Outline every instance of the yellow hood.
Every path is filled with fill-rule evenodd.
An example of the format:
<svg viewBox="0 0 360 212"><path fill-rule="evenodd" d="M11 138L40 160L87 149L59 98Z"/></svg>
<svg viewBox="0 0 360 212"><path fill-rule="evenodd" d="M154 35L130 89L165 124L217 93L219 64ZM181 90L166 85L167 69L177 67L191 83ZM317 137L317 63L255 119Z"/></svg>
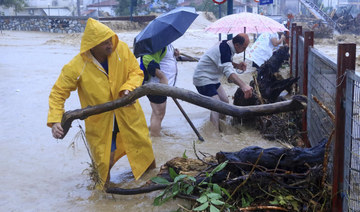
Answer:
<svg viewBox="0 0 360 212"><path fill-rule="evenodd" d="M117 36L109 27L94 19L90 18L87 21L87 23L82 37L80 50L80 54L82 54L86 52L92 48L105 41L111 37L113 37L112 42L113 42L114 50L113 48L114 51L119 41Z"/></svg>

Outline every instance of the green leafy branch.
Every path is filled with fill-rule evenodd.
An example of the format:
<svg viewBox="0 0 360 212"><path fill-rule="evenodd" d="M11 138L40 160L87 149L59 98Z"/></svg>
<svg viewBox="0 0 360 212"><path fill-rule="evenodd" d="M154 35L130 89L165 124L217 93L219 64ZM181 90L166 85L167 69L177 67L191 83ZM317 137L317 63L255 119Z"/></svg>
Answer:
<svg viewBox="0 0 360 212"><path fill-rule="evenodd" d="M173 168L169 168L169 173L171 178L174 182L170 182L166 179L161 177L155 177L151 179L154 183L168 185L166 189L161 192L155 199L153 204L156 206L159 206L171 199L175 198L176 195L180 194L191 195L196 192L201 196L195 200L200 204L200 205L192 210L197 211L203 211L218 212L220 211L217 207L221 206L225 208L230 208L231 206L223 201L223 197L226 195L229 199L230 195L227 190L215 183L212 183L211 180L215 173L219 172L227 166L228 160L216 166L210 173L205 172L206 176L200 183L196 184L196 180L194 177L187 175L181 175L176 173ZM204 181L209 178L209 181Z"/></svg>

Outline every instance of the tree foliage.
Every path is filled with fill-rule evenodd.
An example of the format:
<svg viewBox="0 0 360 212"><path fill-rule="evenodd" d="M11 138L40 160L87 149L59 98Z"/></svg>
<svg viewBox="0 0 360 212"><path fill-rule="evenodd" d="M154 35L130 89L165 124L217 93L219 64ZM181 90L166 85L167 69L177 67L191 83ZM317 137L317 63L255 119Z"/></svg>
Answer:
<svg viewBox="0 0 360 212"><path fill-rule="evenodd" d="M23 0L0 0L0 6L3 6L7 8L12 7L16 8L15 9L15 11L19 11L23 9L26 5L25 1Z"/></svg>

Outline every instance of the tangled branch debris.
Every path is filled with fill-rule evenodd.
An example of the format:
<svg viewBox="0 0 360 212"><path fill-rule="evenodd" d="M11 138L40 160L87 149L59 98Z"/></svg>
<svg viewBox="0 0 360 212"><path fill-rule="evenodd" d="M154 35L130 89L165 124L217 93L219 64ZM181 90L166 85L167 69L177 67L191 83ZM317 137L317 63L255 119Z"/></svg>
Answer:
<svg viewBox="0 0 360 212"><path fill-rule="evenodd" d="M330 185L321 185L325 146L328 141L322 140L319 145L311 148L273 148L265 149L258 147L248 147L236 152L219 152L214 156L201 159L175 158L169 161L163 166L157 178L154 182L167 185L167 189L158 196L156 201L158 205L168 200L176 197L185 199L194 202L192 207L185 210L194 211L267 211L273 210L282 211L325 211L330 209Z"/></svg>

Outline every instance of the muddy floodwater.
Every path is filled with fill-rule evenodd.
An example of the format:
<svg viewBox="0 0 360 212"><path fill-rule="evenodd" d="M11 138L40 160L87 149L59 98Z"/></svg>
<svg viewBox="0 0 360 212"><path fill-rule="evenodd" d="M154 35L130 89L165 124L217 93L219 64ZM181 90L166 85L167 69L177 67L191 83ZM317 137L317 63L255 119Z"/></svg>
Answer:
<svg viewBox="0 0 360 212"><path fill-rule="evenodd" d="M83 141L77 135L84 121L75 120L66 137L62 140L57 140L52 137L50 128L46 126L49 93L61 70L62 66L71 60L79 51L81 34L54 34L38 32L25 32L3 31L0 35L0 146L0 180L1 184L0 195L0 211L147 211L168 211L175 210L181 205L187 206L188 202L178 199L167 203L159 207L152 206L153 201L159 191L146 194L128 196L112 195L91 189L93 184L88 175L90 168L90 159ZM161 165L174 157L181 156L185 153L189 158L195 158L193 147L194 141L196 150L213 155L220 151L236 151L248 146L256 145L264 148L273 147L282 147L278 142L265 140L256 130L239 126L232 126L230 117L221 123L223 133L216 133L209 119L210 112L206 109L178 100L182 107L205 140L205 142L199 142L196 135L172 99L168 98L167 112L163 122L162 137L152 139L157 165L156 169L148 172L141 178L135 182L126 157L117 162L111 173L111 181L119 184L125 188L138 187L157 174ZM174 46L182 52L192 56L199 57L209 48L218 41L218 35L204 33L202 23L198 22L198 28L192 26L184 36L174 42ZM197 62L178 62L179 73L176 86L197 92L192 83L192 74ZM77 93L73 91L65 106L66 111L80 108ZM120 39L126 42L132 49L132 41L139 31L122 32L117 32ZM148 125L151 113L150 103L146 97L142 97L140 100ZM225 83L225 87L231 100L237 88L234 84ZM252 69L249 61L248 70L239 76L248 83L251 78Z"/></svg>
<svg viewBox="0 0 360 212"><path fill-rule="evenodd" d="M152 206L153 200L159 192L130 196L108 195L90 188L93 184L88 175L90 159L83 141L76 136L83 125L83 121L75 121L67 136L62 140L56 140L51 135L51 130L46 125L49 93L60 72L62 66L72 59L79 51L81 35L69 35L34 32L25 32L3 31L0 35L0 51L1 55L0 64L0 112L0 152L0 179L2 183L0 191L0 205L1 211L170 211L178 208L178 204L187 205L184 200L176 200L159 207ZM235 151L250 145L257 145L263 147L281 146L279 143L264 140L256 130L239 127L231 127L229 118L222 123L224 133L215 133L213 127L209 121L209 110L179 100L181 105L200 133L204 137L205 142L197 142L197 137L173 101L169 97L166 116L163 122L162 137L152 139L157 165L156 169L147 173L139 181L134 181L127 159L123 158L116 164L111 173L111 182L119 183L125 188L141 186L158 172L160 166L175 156L182 156L184 152L188 157L195 158L193 150L193 142L195 141L197 150L214 155L219 151ZM200 55L218 39L217 35L200 36L196 30L189 30L185 36L175 42L176 46L185 53L196 56ZM177 87L195 91L192 81L192 75L196 62L178 62L179 72L177 83ZM66 110L80 109L77 93L73 91L65 106ZM148 99L143 96L140 100L148 123L150 118L151 110ZM131 41L138 32L120 32L119 37L131 46ZM231 97L237 86L226 85ZM191 45L186 41L191 39Z"/></svg>

